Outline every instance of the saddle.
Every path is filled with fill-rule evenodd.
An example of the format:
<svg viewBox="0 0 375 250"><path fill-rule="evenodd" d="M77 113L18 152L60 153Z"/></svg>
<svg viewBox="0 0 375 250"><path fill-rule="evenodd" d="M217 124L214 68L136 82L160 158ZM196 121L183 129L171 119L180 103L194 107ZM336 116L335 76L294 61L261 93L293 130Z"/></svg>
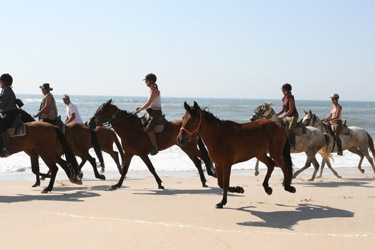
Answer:
<svg viewBox="0 0 375 250"><path fill-rule="evenodd" d="M15 119L12 125L7 130L8 133L10 137L14 137L25 136L26 134L26 126L24 122L23 122L21 118L21 114L19 114Z"/></svg>
<svg viewBox="0 0 375 250"><path fill-rule="evenodd" d="M154 129L155 134L156 133L160 133L164 131L164 127L165 125L168 121L166 119L164 114L161 116L160 116ZM150 117L148 113L146 112L144 116L141 117L141 122L143 126L143 129L146 133L146 127L149 121Z"/></svg>
<svg viewBox="0 0 375 250"><path fill-rule="evenodd" d="M342 122L342 126L340 135L341 134L346 134L344 135L350 134L350 130L347 125L347 120L344 120L343 118ZM328 131L331 136L334 136L334 133L332 127L332 123L331 125L328 121L327 125Z"/></svg>
<svg viewBox="0 0 375 250"><path fill-rule="evenodd" d="M302 123L302 119L298 119L298 120L294 129L293 130L293 131L296 136L300 136L307 133L306 126ZM282 122L282 125L286 131L287 132L288 132L289 122Z"/></svg>

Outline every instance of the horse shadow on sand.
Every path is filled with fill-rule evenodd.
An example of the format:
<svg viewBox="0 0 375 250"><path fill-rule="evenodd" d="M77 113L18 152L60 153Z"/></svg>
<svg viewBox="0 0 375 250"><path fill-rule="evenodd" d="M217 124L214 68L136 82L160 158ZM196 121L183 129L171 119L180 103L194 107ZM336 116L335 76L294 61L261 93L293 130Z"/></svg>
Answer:
<svg viewBox="0 0 375 250"><path fill-rule="evenodd" d="M300 185L314 187L328 188L347 187L357 187L374 188L375 183L373 179L365 178L342 178L341 181L327 181L303 182L297 182L293 183L296 185Z"/></svg>
<svg viewBox="0 0 375 250"><path fill-rule="evenodd" d="M328 206L324 206L311 204L300 204L297 206L293 206L277 205L280 206L293 208L293 210L285 211L277 211L271 212L255 211L253 206L244 207L235 209L240 211L249 213L252 215L257 217L263 221L251 221L236 223L242 226L261 227L270 228L286 229L293 230L293 226L297 225L301 221L306 221L316 219L343 218L350 218L354 217L354 213L350 211L342 209L334 208Z"/></svg>
<svg viewBox="0 0 375 250"><path fill-rule="evenodd" d="M15 203L20 202L41 201L52 201L75 202L84 202L88 198L92 198L101 196L101 195L91 190L104 190L104 188L109 188L106 186L99 186L97 187L55 187L51 193L45 194L38 194L34 195L30 194L19 194L12 196L0 196L0 203ZM76 191L73 193L57 193L60 192L65 192L67 191Z"/></svg>
<svg viewBox="0 0 375 250"><path fill-rule="evenodd" d="M146 193L144 189L140 190L140 192L134 192L134 194L139 195L167 195L171 196L189 194L196 195L200 194L213 195L222 195L222 191L223 192L221 188L217 188L209 187L210 188L196 189L169 189L159 190L161 189L155 190L147 190L147 192ZM240 197L244 195L238 194L228 193L228 196L235 196Z"/></svg>

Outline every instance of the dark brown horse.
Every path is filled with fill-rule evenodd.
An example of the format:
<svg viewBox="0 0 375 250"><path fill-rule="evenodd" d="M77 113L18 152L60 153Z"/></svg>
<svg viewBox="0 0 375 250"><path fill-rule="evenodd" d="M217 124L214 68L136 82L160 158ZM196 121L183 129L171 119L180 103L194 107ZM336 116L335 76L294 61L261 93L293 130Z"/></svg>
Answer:
<svg viewBox="0 0 375 250"><path fill-rule="evenodd" d="M135 115L126 111L122 111L112 104L112 100L110 100L99 107L95 114L96 121L99 125L105 123L110 123L121 139L121 141L125 154L122 174L119 182L111 187L111 190L115 190L121 187L128 170L132 158L135 155L139 156L144 162L155 178L159 189L165 189L161 184L162 182L155 170L155 169L148 156L149 152L149 140L147 134L143 131L141 119ZM214 175L211 168L212 164L208 157L201 148L203 144L198 143L198 137L194 137L191 142L187 145L180 147L194 163L198 170L203 187L206 187L206 180L201 165L200 157L204 161L209 174ZM164 150L176 144L176 137L182 125L182 120L174 120L166 123L163 132L156 134L157 141L159 150ZM201 150L198 150L197 145L198 145Z"/></svg>
<svg viewBox="0 0 375 250"><path fill-rule="evenodd" d="M79 165L80 177L82 178L83 174L81 173L81 169L84 163L84 162L89 161L93 167L94 173L96 178L100 179L105 180L105 176L100 174L97 169L96 160L90 155L89 150L92 146L99 160L103 171L104 169L104 162L100 145L97 137L95 132L91 129L81 124L76 123L72 123L65 127L65 136L74 154L82 159L83 164L82 163ZM22 120L27 123L35 120L25 111L20 110L21 112ZM37 176L37 180L34 186L40 184ZM48 177L49 173L47 175L39 174L43 177ZM38 164L35 160L34 164ZM33 160L32 161L33 166Z"/></svg>
<svg viewBox="0 0 375 250"><path fill-rule="evenodd" d="M222 208L227 202L227 192L244 193L243 187L230 187L230 175L232 165L241 162L249 160L255 157L266 165L268 169L263 185L265 191L268 195L272 195L272 189L269 185L268 182L275 166L279 166L282 170L284 175L283 185L285 190L289 192L293 193L297 190L291 185L292 175L292 163L289 144L287 137L283 129L273 122L268 120L262 120L249 123L240 124L230 121L224 121L217 118L211 113L200 108L195 101L194 106L190 107L185 101L184 105L186 112L183 118L183 125L177 139L179 145L185 145L199 133L207 146L209 156L215 164L218 182L218 184L223 190L223 197L221 202L216 205L217 208ZM270 157L266 156L269 151Z"/></svg>
<svg viewBox="0 0 375 250"><path fill-rule="evenodd" d="M39 170L38 157L40 156L50 170L51 174L51 178L49 184L41 193L46 193L52 190L58 169L56 165L57 163L63 168L70 180L72 182L76 184L82 184L81 180L78 177L78 164L74 155L65 137L59 128L44 122L31 122L26 124L26 128L27 134L24 136L14 137L10 138L10 144L12 153L17 153L23 151L29 155L31 159L33 172L39 177ZM66 162L61 158L62 152L66 157ZM3 148L3 141L0 139L0 148Z"/></svg>
<svg viewBox="0 0 375 250"><path fill-rule="evenodd" d="M124 161L124 154L121 143L119 141L116 134L112 129L102 126L98 126L97 127L96 122L94 117L85 123L86 127L90 125L96 128L94 130L97 136L99 144L100 144L102 150L107 153L112 157L116 164L118 168L120 174L122 173L122 169L121 164L119 158L119 154L123 163ZM113 146L114 142L115 143L118 150L118 152L114 151ZM84 165L86 161L82 161L80 165Z"/></svg>

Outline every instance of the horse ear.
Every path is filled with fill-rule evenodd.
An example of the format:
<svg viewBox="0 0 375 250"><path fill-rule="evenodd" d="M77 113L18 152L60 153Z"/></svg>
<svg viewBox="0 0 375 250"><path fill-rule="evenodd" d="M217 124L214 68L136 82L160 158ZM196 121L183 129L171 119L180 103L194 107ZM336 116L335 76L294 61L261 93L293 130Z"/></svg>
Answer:
<svg viewBox="0 0 375 250"><path fill-rule="evenodd" d="M304 112L306 116L308 113L305 109Z"/></svg>
<svg viewBox="0 0 375 250"><path fill-rule="evenodd" d="M106 104L107 105L111 104L112 103L112 99L111 99L107 101Z"/></svg>
<svg viewBox="0 0 375 250"><path fill-rule="evenodd" d="M309 114L312 115L312 111L310 110L309 109Z"/></svg>
<svg viewBox="0 0 375 250"><path fill-rule="evenodd" d="M191 112L191 108L187 103L185 100L184 105L185 110L189 112L190 113Z"/></svg>
<svg viewBox="0 0 375 250"><path fill-rule="evenodd" d="M196 101L194 101L194 106L195 110L199 110L200 108Z"/></svg>

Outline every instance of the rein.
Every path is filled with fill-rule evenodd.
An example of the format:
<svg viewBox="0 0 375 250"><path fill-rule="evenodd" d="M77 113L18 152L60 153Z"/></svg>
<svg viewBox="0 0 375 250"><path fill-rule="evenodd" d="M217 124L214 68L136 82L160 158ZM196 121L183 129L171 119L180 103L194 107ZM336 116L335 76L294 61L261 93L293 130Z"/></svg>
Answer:
<svg viewBox="0 0 375 250"><path fill-rule="evenodd" d="M116 117L120 111L121 110L117 108L117 109L114 115L113 114L111 118L100 118L99 116L95 115L94 116L97 121L101 124L105 124L106 123L110 124L115 117L116 119Z"/></svg>
<svg viewBox="0 0 375 250"><path fill-rule="evenodd" d="M200 131L202 122L202 110L200 113L200 118L197 128L192 131L187 130L183 125L180 129L180 131L183 131L187 133L189 137L189 141L188 142L190 143L194 134L198 135Z"/></svg>

